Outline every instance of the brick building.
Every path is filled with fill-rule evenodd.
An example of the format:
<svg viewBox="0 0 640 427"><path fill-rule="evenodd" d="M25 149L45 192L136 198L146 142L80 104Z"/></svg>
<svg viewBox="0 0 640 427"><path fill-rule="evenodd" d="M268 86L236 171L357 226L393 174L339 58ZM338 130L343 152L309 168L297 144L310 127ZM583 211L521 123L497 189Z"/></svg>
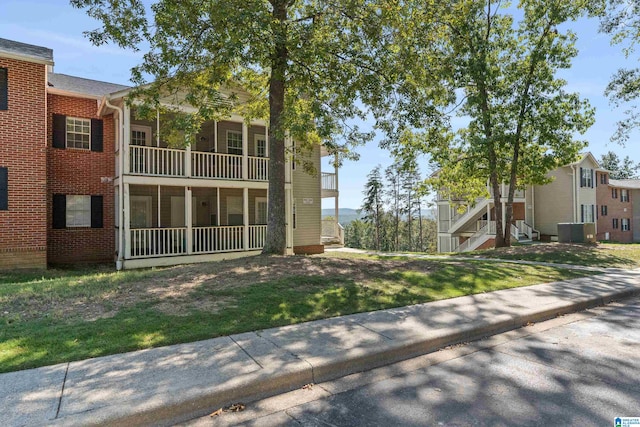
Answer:
<svg viewBox="0 0 640 427"><path fill-rule="evenodd" d="M118 269L218 260L260 253L266 239L269 176L268 129L264 119L247 120L235 113L220 120L205 121L191 145L175 147L169 144L160 124L165 119L160 112L152 119L137 117L135 103L129 103L130 87L53 73L53 51L0 38L0 268L46 267L48 263L67 263L115 261ZM288 158L286 162L285 185L286 241L288 253L318 253L324 250L323 235L321 224L321 198L338 197L337 172L310 175ZM329 154L319 146L305 153L298 152L320 170L320 158ZM240 89L221 88L222 98L237 98L240 104L250 96ZM177 99L160 100L165 106L190 109ZM332 227L325 227L335 233L340 229L336 219ZM288 150L293 151L294 141L287 137Z"/></svg>
<svg viewBox="0 0 640 427"><path fill-rule="evenodd" d="M598 205L597 214L597 239L603 241L610 241L623 243L640 242L640 180L629 179L625 180L611 180L608 171L597 172L597 201Z"/></svg>

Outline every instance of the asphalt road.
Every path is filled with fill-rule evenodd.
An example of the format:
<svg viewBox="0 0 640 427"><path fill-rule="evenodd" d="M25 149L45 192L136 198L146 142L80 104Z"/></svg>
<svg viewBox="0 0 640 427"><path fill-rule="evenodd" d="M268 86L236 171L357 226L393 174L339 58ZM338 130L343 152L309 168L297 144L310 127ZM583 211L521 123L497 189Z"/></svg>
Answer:
<svg viewBox="0 0 640 427"><path fill-rule="evenodd" d="M332 426L613 426L615 417L640 416L640 297L602 307L562 317L476 342L447 349L409 361L325 383L314 385L279 396L247 404L243 412L224 412L220 415L193 420L186 425Z"/></svg>

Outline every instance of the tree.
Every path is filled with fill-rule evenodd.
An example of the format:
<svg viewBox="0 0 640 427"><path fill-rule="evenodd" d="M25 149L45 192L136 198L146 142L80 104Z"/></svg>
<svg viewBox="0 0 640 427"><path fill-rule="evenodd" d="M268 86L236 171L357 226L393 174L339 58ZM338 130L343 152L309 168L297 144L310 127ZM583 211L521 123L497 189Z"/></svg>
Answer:
<svg viewBox="0 0 640 427"><path fill-rule="evenodd" d="M576 55L574 34L561 25L583 16L588 10L589 2L585 0L524 0L518 3L522 17L516 22L499 1L451 0L437 8L422 8L420 20L406 30L414 32L406 40L420 40L411 47L416 67L429 68L428 80L419 80L417 84L429 87L436 85L443 89L439 97L432 97L432 104L439 114L426 117L426 123L412 123L417 127L425 127L420 133L399 129L398 146L411 153L418 150L428 153L439 172L430 182L437 190L450 194L463 195L471 205L477 197L493 197L497 230L495 247L510 246L510 225L513 217L513 199L515 190L527 184L542 184L548 182L545 174L556 167L573 162L586 143L573 139L574 132L584 133L593 122L593 109L575 93L568 93L564 88L566 82L554 76L557 70L570 67L572 58ZM455 115L462 116L469 123L454 132L449 121ZM502 219L502 198L507 198L504 225ZM501 194L501 183L508 183L508 194ZM487 183L492 191L487 195Z"/></svg>
<svg viewBox="0 0 640 427"><path fill-rule="evenodd" d="M382 38L385 20L392 11L393 2L366 0L157 0L148 8L139 0L70 0L73 6L86 9L88 14L100 22L100 27L87 33L91 41L97 45L112 42L121 47L145 51L143 62L132 70L132 82L140 87L133 93L155 109L161 99L170 96L196 108L197 112L180 118L175 124L184 132L186 145L202 122L224 114L234 107L246 118L266 118L269 124L269 182L267 239L262 253L284 254L286 247L285 206L285 140L288 135L297 142L296 150L308 150L322 142L332 152L348 157L350 146L366 141L372 135L359 132L357 127L347 123L347 119L365 117L365 112L355 101L359 99L365 104L388 103L382 94L387 84L380 69L384 67L386 51ZM222 87L233 90L238 86L248 90L251 95L248 100L240 104L235 96L225 99L219 95Z"/></svg>
<svg viewBox="0 0 640 427"><path fill-rule="evenodd" d="M400 205L401 195L401 180L399 164L395 163L385 168L385 174L388 185L387 186L387 202L390 207L390 211L393 216L393 230L392 234L394 237L392 250L400 250L400 221L401 209Z"/></svg>
<svg viewBox="0 0 640 427"><path fill-rule="evenodd" d="M365 196L361 211L364 215L363 220L366 222L374 225L375 235L375 250L381 250L381 229L382 217L384 213L383 204L383 186L384 186L380 170L382 166L378 165L368 174L363 193Z"/></svg>
<svg viewBox="0 0 640 427"><path fill-rule="evenodd" d="M640 163L635 163L626 155L624 159L620 160L617 154L611 151L601 156L601 161L600 163L602 167L610 172L610 177L613 179L630 179L639 178L638 173L640 170Z"/></svg>
<svg viewBox="0 0 640 427"><path fill-rule="evenodd" d="M606 89L605 93L615 106L629 105L624 112L624 119L619 121L616 132L611 139L624 145L628 140L633 129L637 129L640 125L640 112L636 105L631 103L640 97L640 68L619 69L612 78ZM640 0L607 0L605 12L601 14L601 31L611 35L613 43L618 44L626 42L628 44L623 50L628 58L635 53L636 44L640 41Z"/></svg>

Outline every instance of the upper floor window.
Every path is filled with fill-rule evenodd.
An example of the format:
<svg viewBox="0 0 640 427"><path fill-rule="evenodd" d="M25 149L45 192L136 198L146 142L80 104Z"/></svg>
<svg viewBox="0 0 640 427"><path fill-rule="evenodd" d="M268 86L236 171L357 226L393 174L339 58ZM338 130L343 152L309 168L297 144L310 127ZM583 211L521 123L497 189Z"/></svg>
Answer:
<svg viewBox="0 0 640 427"><path fill-rule="evenodd" d="M227 131L227 150L228 154L242 155L242 132L234 131Z"/></svg>
<svg viewBox="0 0 640 427"><path fill-rule="evenodd" d="M266 149L267 143L265 135L255 135L255 155L258 157L266 157Z"/></svg>
<svg viewBox="0 0 640 427"><path fill-rule="evenodd" d="M8 68L0 68L0 110L8 110Z"/></svg>
<svg viewBox="0 0 640 427"><path fill-rule="evenodd" d="M103 121L99 119L92 119L72 117L68 117L64 115L53 114L52 144L54 148L64 149L67 148L72 148L102 152L103 150Z"/></svg>
<svg viewBox="0 0 640 427"><path fill-rule="evenodd" d="M67 117L66 122L66 147L73 148L88 149L90 148L91 126L89 119L84 119L71 117Z"/></svg>
<svg viewBox="0 0 640 427"><path fill-rule="evenodd" d="M607 175L603 173L601 173L600 176L600 183L603 184L607 184Z"/></svg>
<svg viewBox="0 0 640 427"><path fill-rule="evenodd" d="M612 198L614 198L614 199L618 197L618 192L617 188L612 188Z"/></svg>
<svg viewBox="0 0 640 427"><path fill-rule="evenodd" d="M621 203L622 202L629 202L629 193L627 189L621 189L620 194Z"/></svg>
<svg viewBox="0 0 640 427"><path fill-rule="evenodd" d="M585 168L581 168L581 187L588 187L593 188L594 184L593 179L593 169Z"/></svg>
<svg viewBox="0 0 640 427"><path fill-rule="evenodd" d="M613 229L617 229L618 227L618 220L617 218L613 218L612 221L612 227Z"/></svg>
<svg viewBox="0 0 640 427"><path fill-rule="evenodd" d="M606 216L608 213L608 207L605 205L601 205L601 214L602 216Z"/></svg>
<svg viewBox="0 0 640 427"><path fill-rule="evenodd" d="M624 231L629 231L630 229L630 220L627 218L622 218L621 221L621 230Z"/></svg>

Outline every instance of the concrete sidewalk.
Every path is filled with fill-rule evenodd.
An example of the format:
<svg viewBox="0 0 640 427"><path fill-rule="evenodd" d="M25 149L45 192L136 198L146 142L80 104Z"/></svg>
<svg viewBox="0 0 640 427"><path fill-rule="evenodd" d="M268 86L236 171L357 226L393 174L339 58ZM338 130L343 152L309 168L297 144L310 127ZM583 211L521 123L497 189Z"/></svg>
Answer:
<svg viewBox="0 0 640 427"><path fill-rule="evenodd" d="M317 383L428 353L447 345L472 340L589 307L640 294L640 270L629 270L566 281L512 289L375 312L352 315L196 342L110 356L0 375L0 422L3 426L38 425L130 425L143 424L168 425L206 414L220 407L237 402L245 402L299 388L308 383Z"/></svg>

